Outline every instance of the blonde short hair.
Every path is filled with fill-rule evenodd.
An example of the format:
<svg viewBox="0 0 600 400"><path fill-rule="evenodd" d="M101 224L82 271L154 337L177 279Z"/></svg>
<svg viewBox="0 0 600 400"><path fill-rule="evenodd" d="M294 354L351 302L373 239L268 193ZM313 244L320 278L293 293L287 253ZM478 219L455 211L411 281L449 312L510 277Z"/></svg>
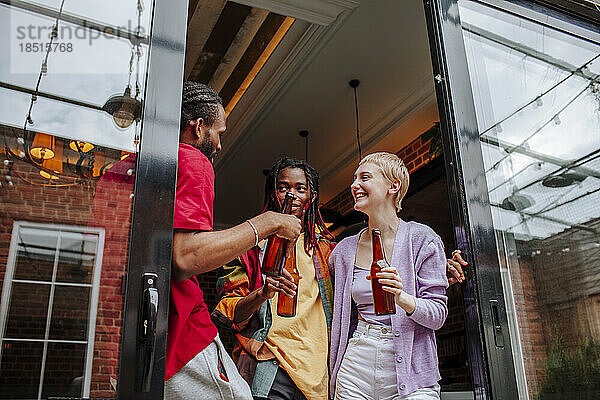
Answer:
<svg viewBox="0 0 600 400"><path fill-rule="evenodd" d="M400 188L395 197L396 212L401 211L401 203L408 190L409 182L409 172L403 161L396 155L388 152L376 152L366 156L360 161L359 166L366 163L370 163L375 165L381 169L384 177L391 183L400 182Z"/></svg>

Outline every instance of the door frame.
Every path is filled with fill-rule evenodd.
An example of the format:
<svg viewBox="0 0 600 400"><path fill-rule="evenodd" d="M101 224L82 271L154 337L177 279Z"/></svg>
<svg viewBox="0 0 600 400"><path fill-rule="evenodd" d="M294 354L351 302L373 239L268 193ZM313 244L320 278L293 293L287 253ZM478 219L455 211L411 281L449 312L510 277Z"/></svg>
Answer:
<svg viewBox="0 0 600 400"><path fill-rule="evenodd" d="M141 140L137 160L127 276L127 283L119 364L118 397L122 399L162 399L163 395L172 251L174 203L177 172L181 98L187 28L188 0L155 0L150 42L146 94L144 104ZM147 272L158 275L154 284L158 294L158 302L154 360L149 391L143 393L141 386L143 367L139 364L144 348L140 338L141 311L144 298L144 276Z"/></svg>
<svg viewBox="0 0 600 400"><path fill-rule="evenodd" d="M486 399L490 397L490 373L487 367L486 335L485 330L492 318L481 311L481 305L487 297L478 282L486 275L493 275L493 259L485 260L480 256L489 254L491 249L481 248L486 243L490 243L485 236L485 227L481 225L473 229L471 220L481 221L481 214L486 211L484 206L470 212L468 199L473 197L476 185L466 185L478 175L477 166L483 171L483 162L477 146L471 155L461 151L461 141L471 142L478 139L474 105L471 96L471 90L460 22L457 12L458 8L456 0L424 0L424 3L440 122L451 213L457 246L470 263L467 273L468 278L463 284L462 290L464 299L466 343L475 399ZM453 111L464 118L456 119ZM494 287L494 280L487 281ZM454 54L448 60L446 54ZM491 226L491 212L488 219ZM463 163L469 170L463 169ZM451 74L454 80L448 79ZM487 192L483 193L487 198Z"/></svg>
<svg viewBox="0 0 600 400"><path fill-rule="evenodd" d="M458 248L466 254L470 264L467 271L468 279L463 285L463 294L465 302L466 330L469 361L473 379L475 399L501 399L514 398L518 392L505 301L494 229L482 155L480 148L477 122L458 7L458 0L424 0L435 84L441 127L452 217ZM579 2L572 0L539 0L535 1L513 0L473 0L531 19L541 12L557 27L579 36L581 29L599 33L600 12L595 16ZM502 346L496 346L500 339Z"/></svg>

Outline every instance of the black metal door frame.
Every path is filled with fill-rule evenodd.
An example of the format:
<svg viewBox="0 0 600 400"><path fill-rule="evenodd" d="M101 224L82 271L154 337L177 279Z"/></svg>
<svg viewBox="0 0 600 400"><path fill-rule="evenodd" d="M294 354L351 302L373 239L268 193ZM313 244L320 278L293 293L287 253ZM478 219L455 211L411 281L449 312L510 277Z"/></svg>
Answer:
<svg viewBox="0 0 600 400"><path fill-rule="evenodd" d="M485 347L486 341L485 329L486 315L481 314L482 294L478 283L482 275L490 274L496 266L488 264L494 260L482 260L479 256L490 253L482 253L478 244L484 243L485 231L481 225L475 227L482 233L474 230L470 221L479 221L486 208L482 206L469 212L467 199L474 188L472 177L477 176L476 165L483 171L481 154L477 154L478 146L477 126L474 107L471 97L471 90L460 22L457 12L458 8L455 0L425 0L424 4L428 30L442 135L450 205L457 246L463 251L471 265L468 270L469 278L462 287L465 308L467 352L473 383L475 399L488 399L490 390ZM460 147L459 138L463 141L476 140L477 147L471 146L474 158L465 163L467 155L459 152ZM447 59L447 54L452 54L451 59ZM452 85L448 78L452 75ZM454 118L457 114L464 118ZM485 190L485 181L481 187Z"/></svg>
<svg viewBox="0 0 600 400"><path fill-rule="evenodd" d="M179 136L181 94L183 78L188 6L188 0L155 0L149 52L147 83L141 139L137 162L125 304L119 364L118 395L120 399L162 399L163 395L172 248L172 233ZM144 338L142 311L144 306L149 315L156 313L155 323L146 320L146 334ZM151 307L157 302L157 310Z"/></svg>
<svg viewBox="0 0 600 400"><path fill-rule="evenodd" d="M498 257L483 163L476 118L457 0L424 0L442 135L453 223L458 246L468 257L471 264L467 272L471 275L463 287L465 307L468 355L476 399L517 399L517 385ZM584 13L580 4L572 0L556 0L536 1L506 0L511 4L523 6L557 17L571 24L598 32L599 12L596 18L588 12Z"/></svg>

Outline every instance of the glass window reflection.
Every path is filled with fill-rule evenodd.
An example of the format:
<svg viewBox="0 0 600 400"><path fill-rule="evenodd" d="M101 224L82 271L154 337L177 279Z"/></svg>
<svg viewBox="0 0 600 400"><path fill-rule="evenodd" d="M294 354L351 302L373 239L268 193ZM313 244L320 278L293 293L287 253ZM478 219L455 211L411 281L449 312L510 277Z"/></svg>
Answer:
<svg viewBox="0 0 600 400"><path fill-rule="evenodd" d="M497 233L499 257L507 306L515 366L521 398L550 399L568 392L573 396L599 395L600 373L597 362L600 349L600 184L600 45L589 38L583 39L518 16L471 1L460 0L459 6L494 226ZM581 365L590 366L582 372Z"/></svg>

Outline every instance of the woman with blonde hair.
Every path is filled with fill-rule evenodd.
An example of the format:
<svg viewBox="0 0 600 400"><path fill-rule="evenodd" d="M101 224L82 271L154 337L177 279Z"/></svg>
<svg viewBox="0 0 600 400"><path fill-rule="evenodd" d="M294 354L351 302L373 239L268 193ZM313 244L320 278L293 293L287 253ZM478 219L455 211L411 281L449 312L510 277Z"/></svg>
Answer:
<svg viewBox="0 0 600 400"><path fill-rule="evenodd" d="M391 153L379 152L364 157L356 170L351 188L355 210L363 212L369 217L369 226L356 235L345 238L336 246L330 258L335 274L335 288L330 357L330 393L337 399L440 399L440 392L437 350L434 332L442 326L448 313L446 291L448 285L444 249L441 239L430 227L414 222L406 222L396 216L408 189L409 179L408 170L400 158ZM396 310L395 314L375 315L370 279L378 279L386 292L393 294ZM384 253L387 257L378 276L371 277L369 272L372 261L372 229L380 229Z"/></svg>

